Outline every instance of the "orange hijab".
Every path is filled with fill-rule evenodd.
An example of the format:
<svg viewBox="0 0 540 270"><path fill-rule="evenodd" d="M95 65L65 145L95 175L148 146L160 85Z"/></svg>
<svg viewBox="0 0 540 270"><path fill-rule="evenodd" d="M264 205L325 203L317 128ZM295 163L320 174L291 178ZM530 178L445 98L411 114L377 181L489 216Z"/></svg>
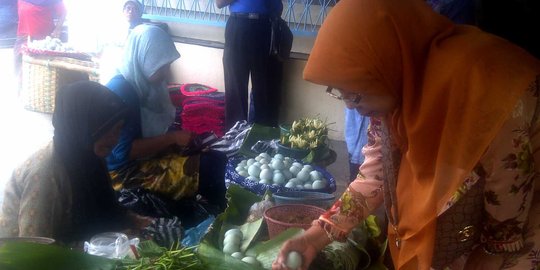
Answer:
<svg viewBox="0 0 540 270"><path fill-rule="evenodd" d="M434 12L421 0L342 0L332 10L321 28L304 72L304 78L315 83L350 90L360 89L362 75L367 75L386 84L399 101L399 108L385 119L402 152L402 156L396 189L399 221L398 230L402 240L400 250L390 240L394 265L399 269L429 269L433 252L437 213L455 192L477 163L513 109L518 99L540 72L540 63L523 50L500 38L485 33L472 26L458 26Z"/></svg>

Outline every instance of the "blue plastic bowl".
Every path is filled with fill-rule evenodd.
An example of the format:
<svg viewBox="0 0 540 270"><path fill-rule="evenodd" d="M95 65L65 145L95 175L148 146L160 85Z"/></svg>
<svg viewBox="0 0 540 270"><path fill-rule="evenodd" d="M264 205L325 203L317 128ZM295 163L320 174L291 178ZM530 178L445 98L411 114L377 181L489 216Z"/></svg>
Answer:
<svg viewBox="0 0 540 270"><path fill-rule="evenodd" d="M326 209L330 207L335 201L335 195L331 194L319 192L305 191L287 191L283 192L278 192L272 195L277 205L290 204L302 204L315 206Z"/></svg>

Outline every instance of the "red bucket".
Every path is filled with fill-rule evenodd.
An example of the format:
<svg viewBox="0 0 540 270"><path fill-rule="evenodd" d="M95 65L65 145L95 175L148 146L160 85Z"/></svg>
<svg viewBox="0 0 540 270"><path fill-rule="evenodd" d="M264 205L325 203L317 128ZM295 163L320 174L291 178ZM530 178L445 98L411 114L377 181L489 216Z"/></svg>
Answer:
<svg viewBox="0 0 540 270"><path fill-rule="evenodd" d="M278 235L282 232L290 228L301 228L307 230L311 225L312 221L318 219L320 215L324 213L324 209L315 206L299 204L284 204L269 208L263 214L267 224L269 236L270 239Z"/></svg>

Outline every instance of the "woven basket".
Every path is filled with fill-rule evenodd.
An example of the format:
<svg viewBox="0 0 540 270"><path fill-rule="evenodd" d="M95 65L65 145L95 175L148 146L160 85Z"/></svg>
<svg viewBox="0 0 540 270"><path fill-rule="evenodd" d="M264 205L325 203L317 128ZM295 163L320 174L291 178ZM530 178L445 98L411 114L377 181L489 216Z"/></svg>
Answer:
<svg viewBox="0 0 540 270"><path fill-rule="evenodd" d="M321 208L309 205L297 204L285 204L281 205L275 206L266 210L263 215L266 221L268 230L269 238L271 239L289 228L301 228L306 230L310 227L312 221L319 218L319 216L325 212L325 210Z"/></svg>
<svg viewBox="0 0 540 270"><path fill-rule="evenodd" d="M81 80L86 80L99 81L98 64L91 61L85 61L64 57L35 57L24 54L22 68L22 81L21 92L25 105L26 109L39 112L50 113L54 111L55 96L58 89L63 86Z"/></svg>

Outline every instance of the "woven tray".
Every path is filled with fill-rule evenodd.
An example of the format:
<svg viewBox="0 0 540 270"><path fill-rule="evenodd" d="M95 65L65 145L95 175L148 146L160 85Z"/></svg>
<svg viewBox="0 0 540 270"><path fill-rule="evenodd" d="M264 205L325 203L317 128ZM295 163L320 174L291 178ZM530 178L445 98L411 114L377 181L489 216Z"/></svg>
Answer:
<svg viewBox="0 0 540 270"><path fill-rule="evenodd" d="M21 94L24 100L26 109L39 112L50 113L54 111L55 96L58 89L63 86L76 81L85 80L99 81L98 64L91 61L83 61L71 58L61 57L35 57L25 54L23 57Z"/></svg>
<svg viewBox="0 0 540 270"><path fill-rule="evenodd" d="M61 57L77 59L83 61L91 61L92 57L89 54L81 52L64 52L48 50L38 49L28 47L24 44L21 48L21 49L24 53L30 56L37 57Z"/></svg>

